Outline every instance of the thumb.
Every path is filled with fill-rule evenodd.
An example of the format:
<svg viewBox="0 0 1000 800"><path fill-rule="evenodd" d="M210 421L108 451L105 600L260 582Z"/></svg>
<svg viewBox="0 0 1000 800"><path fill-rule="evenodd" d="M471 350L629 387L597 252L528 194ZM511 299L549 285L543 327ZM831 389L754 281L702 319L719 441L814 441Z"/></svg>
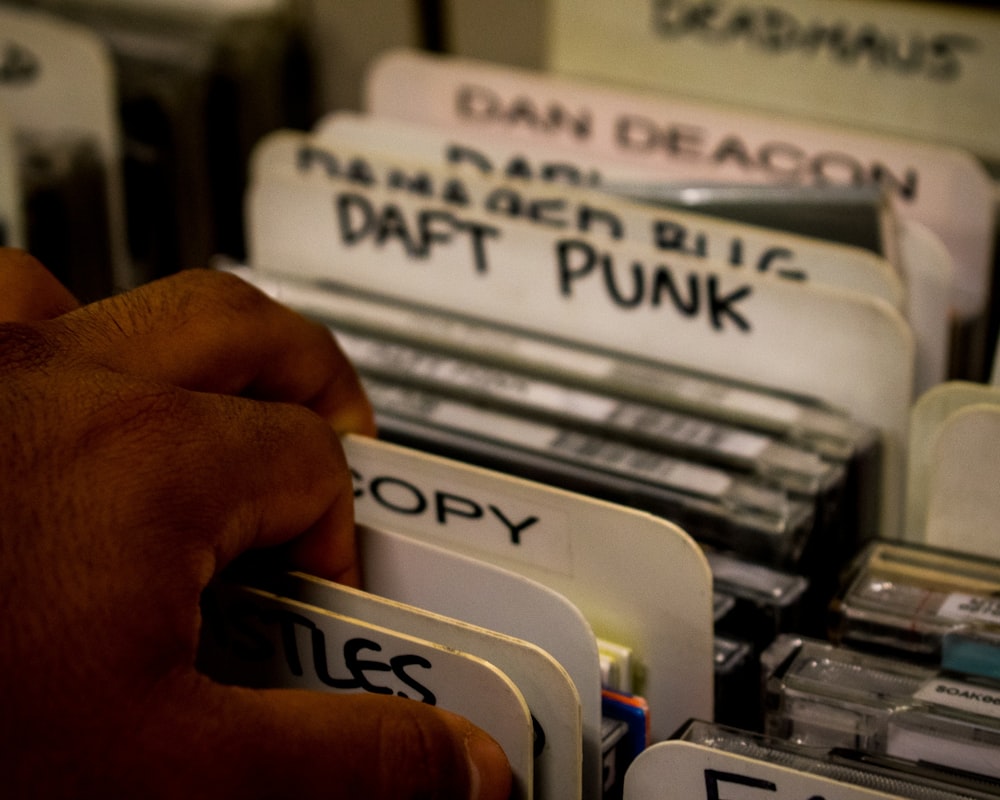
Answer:
<svg viewBox="0 0 1000 800"><path fill-rule="evenodd" d="M370 694L330 694L293 690L260 690L218 685L198 674L196 696L188 694L184 706L167 702L169 732L158 726L147 741L135 740L139 751L167 774L162 780L178 782L163 796L233 798L323 797L328 798L445 798L507 800L511 790L511 773L505 754L493 739L462 717L414 700Z"/></svg>
<svg viewBox="0 0 1000 800"><path fill-rule="evenodd" d="M70 292L36 259L22 250L0 247L0 322L31 322L54 318L77 308L79 304Z"/></svg>

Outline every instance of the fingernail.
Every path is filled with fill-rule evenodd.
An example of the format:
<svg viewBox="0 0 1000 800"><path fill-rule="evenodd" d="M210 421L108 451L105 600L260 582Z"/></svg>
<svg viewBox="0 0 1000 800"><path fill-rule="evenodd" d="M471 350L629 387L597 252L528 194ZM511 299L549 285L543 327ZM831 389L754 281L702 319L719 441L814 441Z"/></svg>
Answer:
<svg viewBox="0 0 1000 800"><path fill-rule="evenodd" d="M465 738L465 743L469 772L469 800L482 800L498 796L497 791L502 786L509 786L510 776L509 762L502 749L492 738L480 731L474 729L468 732ZM502 791L501 797L506 797L508 791Z"/></svg>

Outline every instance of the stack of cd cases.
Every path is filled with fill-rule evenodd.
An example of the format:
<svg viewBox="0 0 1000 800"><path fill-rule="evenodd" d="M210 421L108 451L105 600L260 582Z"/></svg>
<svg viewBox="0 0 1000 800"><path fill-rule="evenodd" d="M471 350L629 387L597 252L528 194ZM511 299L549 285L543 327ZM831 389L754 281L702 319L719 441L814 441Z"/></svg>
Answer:
<svg viewBox="0 0 1000 800"><path fill-rule="evenodd" d="M771 566L808 572L813 564L828 570L831 556L854 552L865 512L844 497L854 473L878 458L874 431L820 404L653 363L624 358L553 339L547 340L327 285L319 287L265 280L262 284L286 302L327 323L360 372L376 411L381 436L390 440L646 510L677 522L703 543ZM256 281L252 270L239 273Z"/></svg>

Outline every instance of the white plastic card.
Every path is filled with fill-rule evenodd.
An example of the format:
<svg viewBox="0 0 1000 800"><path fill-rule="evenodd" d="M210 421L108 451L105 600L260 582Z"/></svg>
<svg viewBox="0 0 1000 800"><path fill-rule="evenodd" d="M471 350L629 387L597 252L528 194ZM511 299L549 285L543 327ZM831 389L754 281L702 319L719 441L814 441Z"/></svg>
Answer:
<svg viewBox="0 0 1000 800"><path fill-rule="evenodd" d="M666 796L710 800L757 800L765 797L771 800L797 800L827 798L839 800L893 800L896 796L863 788L690 742L668 741L647 748L631 765L625 777L624 800L661 800Z"/></svg>
<svg viewBox="0 0 1000 800"><path fill-rule="evenodd" d="M13 129L7 116L0 105L0 245L18 247L25 247L24 229L18 161L16 155Z"/></svg>
<svg viewBox="0 0 1000 800"><path fill-rule="evenodd" d="M430 542L412 534L442 516L451 528L462 527L463 513L472 513L476 506L468 505L469 498L442 492L424 493L422 486L382 471L358 472L355 467L355 478L363 487L356 490L356 515L360 524L359 545L366 589L374 594L533 643L554 657L572 678L579 699L583 760L582 783L585 798L596 798L601 784L601 690L598 649L593 630L578 608L555 590L516 572L461 553L447 544ZM380 524L379 517L413 517L406 529L396 524L396 532ZM490 510L490 519L499 526L501 518ZM474 526L475 520L465 520L465 526ZM366 449L380 448L377 442Z"/></svg>
<svg viewBox="0 0 1000 800"><path fill-rule="evenodd" d="M897 230L900 263L905 273L907 286L906 317L910 322L914 332L916 350L915 371L915 393L919 395L945 380L948 374L949 345L951 326L951 312L948 298L954 278L954 265L950 255L939 238L927 226L912 220L901 220Z"/></svg>
<svg viewBox="0 0 1000 800"><path fill-rule="evenodd" d="M569 674L551 655L537 646L525 641L301 573L293 573L278 580L272 590L308 605L327 609L389 629L398 631L476 656L496 666L513 681L525 698L535 727L534 756L534 795L540 798L579 800L582 796L582 740L580 698Z"/></svg>
<svg viewBox="0 0 1000 800"><path fill-rule="evenodd" d="M903 449L913 388L914 346L912 334L899 312L883 301L845 292L692 263L680 269L635 244L617 242L613 248L586 237L452 209L444 204L341 181L318 185L267 174L255 177L248 198L249 249L253 266L301 278L329 281L545 334L828 400L884 433L882 534L896 536L901 508Z"/></svg>
<svg viewBox="0 0 1000 800"><path fill-rule="evenodd" d="M988 301L994 226L993 185L983 166L965 151L929 143L812 124L793 119L697 103L660 94L632 92L467 60L398 50L381 56L373 65L367 85L368 108L373 114L452 127L456 130L478 129L528 140L558 144L570 151L619 161L632 181L640 169L645 179L820 185L883 185L900 216L925 223L939 235L953 257L957 271L951 304L961 318L975 318L984 312Z"/></svg>
<svg viewBox="0 0 1000 800"><path fill-rule="evenodd" d="M996 78L1000 71L1000 20L993 9L971 9L960 4L901 2L897 0L746 0L739 2L663 2L650 5L646 0L627 0L610 5L599 0L553 0L548 19L549 65L557 71L651 89L902 134L960 146L989 159L1000 160L1000 143L995 135L1000 123Z"/></svg>
<svg viewBox="0 0 1000 800"><path fill-rule="evenodd" d="M527 177L568 192L581 186L599 187L607 183L609 160L585 156L566 163L566 153L555 147L502 139L468 129L456 134L443 127L419 125L396 120L340 112L327 115L318 126L317 137L331 146L380 152L393 151L399 157L440 165L461 175L519 177L522 184ZM911 220L899 220L891 228L892 245L905 289L904 307L914 333L916 348L916 391L928 388L944 379L946 374L951 312L949 299L954 273L951 258L939 240L927 227ZM816 240L796 238L795 254L814 282L888 296L898 303L899 278L885 276L885 265L879 258L863 250L817 241L818 251L804 249L804 243ZM844 273L830 262L830 247L840 254L860 252L862 263L878 264L866 281L858 276L859 263ZM731 255L749 241L744 233L737 246L735 238L715 249ZM687 233L687 249L699 249L703 228ZM353 162L341 165L350 181L364 179L370 172L362 169L352 175ZM771 239L761 252L757 263L784 248ZM749 227L715 220L716 224L744 230Z"/></svg>
<svg viewBox="0 0 1000 800"><path fill-rule="evenodd" d="M997 480L1000 473L1000 404L992 402L968 406L948 416L938 431L931 450L927 496L927 522L924 538L927 543L996 559L1000 557L1000 535L996 522L1000 515L1000 494L997 490Z"/></svg>
<svg viewBox="0 0 1000 800"><path fill-rule="evenodd" d="M209 673L221 681L263 688L288 688L331 692L391 695L433 705L464 716L490 734L503 749L510 762L514 779L514 794L520 798L532 798L533 786L532 724L527 704L517 687L501 670L483 659L403 633L256 589L223 585L216 590L217 614L204 639L207 644L202 654Z"/></svg>
<svg viewBox="0 0 1000 800"><path fill-rule="evenodd" d="M358 516L369 524L405 533L485 560L542 583L565 596L585 615L597 636L631 648L636 665L633 688L649 702L653 738L664 738L690 716L712 716L712 634L710 570L698 546L677 526L647 514L509 476L369 439L348 436L344 443L349 462L356 475L356 505ZM406 488L403 497L385 503L373 490L375 483ZM427 512L417 515L411 512L417 496L427 499Z"/></svg>
<svg viewBox="0 0 1000 800"><path fill-rule="evenodd" d="M416 162L403 153L392 154L349 142L338 144L335 129L328 129L322 138L293 131L276 132L258 145L252 167L256 176L271 173L319 183L336 175L350 182L379 186L502 219L517 219L546 228L590 234L611 241L631 241L683 263L695 259L795 281L809 281L877 296L901 308L905 292L902 280L891 263L868 251L688 212L650 206L581 188L462 174L442 161Z"/></svg>
<svg viewBox="0 0 1000 800"><path fill-rule="evenodd" d="M14 129L18 131L81 135L90 138L97 146L106 171L107 195L111 249L118 285L129 286L125 232L120 137L118 127L112 60L105 44L96 34L83 26L40 12L0 6L0 104L6 109Z"/></svg>
<svg viewBox="0 0 1000 800"><path fill-rule="evenodd" d="M976 405L993 404L1000 406L1000 388L971 382L951 381L939 385L921 395L915 403L911 412L906 483L906 505L904 538L915 541L922 541L926 539L929 521L928 501L931 494L932 473L938 436L942 428L950 417L964 408Z"/></svg>

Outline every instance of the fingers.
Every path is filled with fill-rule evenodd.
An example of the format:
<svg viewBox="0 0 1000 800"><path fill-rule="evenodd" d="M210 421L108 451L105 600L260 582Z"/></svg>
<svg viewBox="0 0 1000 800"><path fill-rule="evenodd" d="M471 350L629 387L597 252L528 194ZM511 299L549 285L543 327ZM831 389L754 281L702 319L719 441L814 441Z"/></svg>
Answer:
<svg viewBox="0 0 1000 800"><path fill-rule="evenodd" d="M328 420L338 432L374 433L373 413L354 369L325 327L304 319L231 274L196 269L142 287L132 292L88 306L66 319L85 340L92 354L111 368L199 391L241 395L304 404Z"/></svg>
<svg viewBox="0 0 1000 800"><path fill-rule="evenodd" d="M299 536L291 552L297 567L356 587L359 583L353 522L353 488L339 438L324 418L301 406L197 392L111 375L86 413L87 431L76 464L78 478L115 487L114 503L106 505L108 530L147 531L136 558L152 564L177 562L177 543L191 540L208 549L202 554L213 559L210 568L196 570L205 582L245 549L277 546Z"/></svg>
<svg viewBox="0 0 1000 800"><path fill-rule="evenodd" d="M55 318L78 307L78 303L71 293L35 259L23 251L12 248L0 248L0 322L31 322Z"/></svg>
<svg viewBox="0 0 1000 800"><path fill-rule="evenodd" d="M210 796L222 798L306 797L343 798L479 798L483 800L507 800L512 782L506 756L493 740L461 717L412 700L366 694L349 695L321 694L282 690L262 691L219 686L199 677L195 704L171 703L166 720L156 719L140 733L140 752L151 750L156 762L168 765L179 760L186 768L170 773L179 783L171 796ZM175 726L175 735L163 736L159 724ZM185 782L193 778L199 791L192 794Z"/></svg>

